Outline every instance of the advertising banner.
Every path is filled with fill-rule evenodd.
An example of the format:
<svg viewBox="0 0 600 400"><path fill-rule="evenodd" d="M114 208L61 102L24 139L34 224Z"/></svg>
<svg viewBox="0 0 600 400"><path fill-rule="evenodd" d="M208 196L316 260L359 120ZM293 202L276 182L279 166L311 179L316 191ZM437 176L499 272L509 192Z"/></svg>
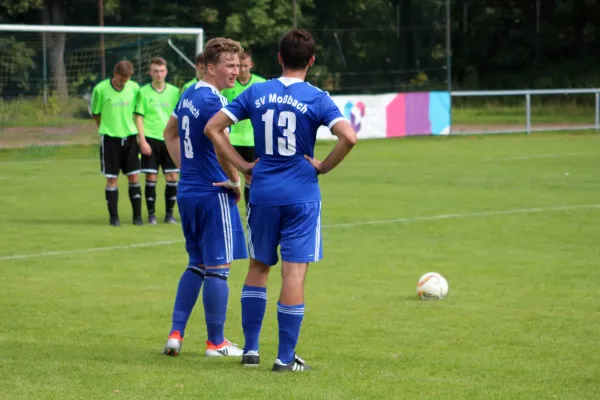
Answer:
<svg viewBox="0 0 600 400"><path fill-rule="evenodd" d="M420 135L447 135L450 131L451 96L449 92L418 92L414 93L385 94L377 95L337 95L331 96L333 100L358 134L359 139L396 137ZM317 135L317 139L335 139L326 127L321 127Z"/></svg>

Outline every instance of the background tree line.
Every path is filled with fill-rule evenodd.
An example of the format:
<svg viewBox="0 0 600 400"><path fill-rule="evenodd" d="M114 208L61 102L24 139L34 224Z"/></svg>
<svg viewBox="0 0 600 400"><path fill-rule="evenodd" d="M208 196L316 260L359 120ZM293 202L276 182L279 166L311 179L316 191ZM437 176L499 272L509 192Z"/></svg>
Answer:
<svg viewBox="0 0 600 400"><path fill-rule="evenodd" d="M600 0L451 0L451 72L453 89L499 89L585 87L598 86L600 65L596 53L600 47ZM311 30L318 43L317 67L312 70L311 79L334 93L371 93L410 90L444 89L448 87L446 65L446 0L297 0L296 26ZM278 76L279 68L275 59L278 37L293 25L292 0L189 0L185 2L166 2L162 0L103 0L105 26L157 26L204 27L206 38L225 35L239 40L254 53L257 72L266 77ZM98 25L98 0L0 0L0 23L76 25ZM0 53L12 54L10 61L0 56L0 63L9 61L23 76L23 82L35 67L34 51L17 38L3 32L0 38ZM52 34L47 37L49 71L60 95L67 96L64 59L65 34Z"/></svg>

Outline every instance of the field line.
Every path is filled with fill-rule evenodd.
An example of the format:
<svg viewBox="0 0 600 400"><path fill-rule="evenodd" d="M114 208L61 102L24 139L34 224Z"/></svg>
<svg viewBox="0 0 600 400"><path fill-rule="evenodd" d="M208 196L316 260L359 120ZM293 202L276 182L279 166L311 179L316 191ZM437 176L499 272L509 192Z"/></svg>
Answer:
<svg viewBox="0 0 600 400"><path fill-rule="evenodd" d="M22 254L7 256L1 256L0 261L33 258L38 257L42 258L44 257L65 255L81 253L85 253L100 252L124 249L139 248L174 244L183 242L183 240L166 240L168 241L163 241L131 244L101 247L82 249L67 250L43 252L39 253Z"/></svg>
<svg viewBox="0 0 600 400"><path fill-rule="evenodd" d="M400 218L381 220L361 221L323 225L323 229L332 229L362 226L417 222L469 218L498 216L516 214L522 214L554 212L588 209L600 209L600 204L590 204L586 205L572 205L545 207L515 209L461 213L447 214L441 214L429 216ZM54 256L110 251L124 249L141 248L183 243L182 239L111 246L80 249L53 251L35 253L0 256L0 261L16 260L20 259L39 258Z"/></svg>
<svg viewBox="0 0 600 400"><path fill-rule="evenodd" d="M598 155L600 154L600 152L584 152L580 153L559 153L537 154L533 154L524 156L504 157L506 158L487 159L490 161L515 160L524 160L539 159L543 159L547 158L550 159L559 158L578 157Z"/></svg>
<svg viewBox="0 0 600 400"><path fill-rule="evenodd" d="M383 220L361 221L328 225L324 225L323 228L339 228L372 225L418 222L421 221L431 221L451 219L497 216L515 214L522 214L548 212L566 211L582 209L587 209L600 208L600 204L591 204L587 205L578 205L564 206L544 207L515 209L492 211L487 211L464 213L446 214L442 214L430 216L401 218Z"/></svg>

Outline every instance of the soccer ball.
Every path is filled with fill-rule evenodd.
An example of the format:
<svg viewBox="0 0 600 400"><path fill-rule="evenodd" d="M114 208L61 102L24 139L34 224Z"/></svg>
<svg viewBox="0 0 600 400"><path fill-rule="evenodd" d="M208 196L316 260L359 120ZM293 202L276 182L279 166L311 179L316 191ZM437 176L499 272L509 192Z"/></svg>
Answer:
<svg viewBox="0 0 600 400"><path fill-rule="evenodd" d="M416 291L419 298L423 300L440 300L444 299L447 295L449 289L447 280L443 276L438 273L433 272L429 272L420 277L418 282Z"/></svg>

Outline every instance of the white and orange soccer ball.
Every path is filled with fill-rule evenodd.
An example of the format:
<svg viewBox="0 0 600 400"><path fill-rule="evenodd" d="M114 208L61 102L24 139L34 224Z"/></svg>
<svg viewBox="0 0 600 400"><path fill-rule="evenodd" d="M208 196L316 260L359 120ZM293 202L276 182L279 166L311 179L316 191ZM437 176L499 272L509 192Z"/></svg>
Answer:
<svg viewBox="0 0 600 400"><path fill-rule="evenodd" d="M447 296L449 289L447 280L441 274L434 272L428 272L420 277L416 289L418 297L423 300L442 300Z"/></svg>

